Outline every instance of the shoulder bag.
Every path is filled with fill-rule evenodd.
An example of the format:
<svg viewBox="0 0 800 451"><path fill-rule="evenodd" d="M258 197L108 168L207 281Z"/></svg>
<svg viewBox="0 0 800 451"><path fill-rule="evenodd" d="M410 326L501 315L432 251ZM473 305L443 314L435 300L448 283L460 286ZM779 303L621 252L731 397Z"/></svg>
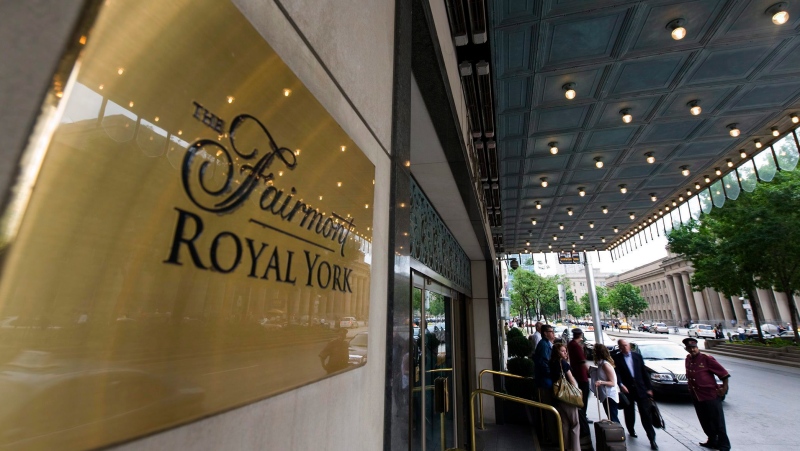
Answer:
<svg viewBox="0 0 800 451"><path fill-rule="evenodd" d="M554 396L561 402L581 408L584 406L582 397L582 393L580 389L572 385L566 378L561 365L561 377L553 383Z"/></svg>

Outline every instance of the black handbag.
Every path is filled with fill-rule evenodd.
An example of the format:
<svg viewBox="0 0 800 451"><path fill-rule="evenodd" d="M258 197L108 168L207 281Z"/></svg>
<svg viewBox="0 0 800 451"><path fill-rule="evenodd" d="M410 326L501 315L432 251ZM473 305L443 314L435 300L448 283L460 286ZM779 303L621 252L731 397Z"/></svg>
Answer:
<svg viewBox="0 0 800 451"><path fill-rule="evenodd" d="M666 429L666 425L664 420L656 403L651 397L650 399L650 405L649 409L652 423L654 428Z"/></svg>
<svg viewBox="0 0 800 451"><path fill-rule="evenodd" d="M623 409L630 406L630 402L626 395L620 390L618 392L619 397L619 401L618 406Z"/></svg>

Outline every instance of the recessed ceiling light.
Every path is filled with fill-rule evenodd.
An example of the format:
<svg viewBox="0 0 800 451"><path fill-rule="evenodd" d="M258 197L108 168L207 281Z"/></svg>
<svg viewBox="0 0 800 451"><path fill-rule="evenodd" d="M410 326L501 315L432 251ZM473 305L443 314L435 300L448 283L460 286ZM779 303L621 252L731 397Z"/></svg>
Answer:
<svg viewBox="0 0 800 451"><path fill-rule="evenodd" d="M729 133L731 137L737 137L740 135L740 131L738 128L738 124L734 123L727 125L727 128L729 128Z"/></svg>
<svg viewBox="0 0 800 451"><path fill-rule="evenodd" d="M635 219L635 215L634 212L630 212L629 215L630 219L633 220Z"/></svg>
<svg viewBox="0 0 800 451"><path fill-rule="evenodd" d="M553 240L556 241L557 241L558 237L557 239L557 235L553 235Z"/></svg>
<svg viewBox="0 0 800 451"><path fill-rule="evenodd" d="M559 150L557 146L557 142L553 141L555 142L551 142L548 144L550 148L550 153L553 155L557 154Z"/></svg>
<svg viewBox="0 0 800 451"><path fill-rule="evenodd" d="M589 223L589 227L592 228L594 228L594 224L591 220Z"/></svg>
<svg viewBox="0 0 800 451"><path fill-rule="evenodd" d="M700 114L701 114L702 110L700 106L699 105L699 100L692 100L686 105L690 107L690 112L691 114L696 116Z"/></svg>
<svg viewBox="0 0 800 451"><path fill-rule="evenodd" d="M532 225L536 225L537 224L537 220L534 218L532 218L531 223L532 221Z"/></svg>
<svg viewBox="0 0 800 451"><path fill-rule="evenodd" d="M689 176L690 174L690 172L688 166L685 165L680 167L681 171L681 174L684 176Z"/></svg>
<svg viewBox="0 0 800 451"><path fill-rule="evenodd" d="M580 233L579 236L580 239L583 239L584 236L583 233Z"/></svg>
<svg viewBox="0 0 800 451"><path fill-rule="evenodd" d="M666 28L671 30L671 35L674 40L679 40L683 39L686 35L686 30L684 27L685 22L683 18L679 18L671 21L667 24Z"/></svg>
<svg viewBox="0 0 800 451"><path fill-rule="evenodd" d="M780 133L778 128L776 127L772 127L771 129L772 135L776 137L779 136Z"/></svg>
<svg viewBox="0 0 800 451"><path fill-rule="evenodd" d="M627 193L627 188L625 184L621 184L619 185L620 191L623 194Z"/></svg>
<svg viewBox="0 0 800 451"><path fill-rule="evenodd" d="M562 88L565 92L565 97L570 100L574 99L576 96L576 90L575 92L576 83L567 83L562 86Z"/></svg>
<svg viewBox="0 0 800 451"><path fill-rule="evenodd" d="M655 162L655 158L653 154L653 152L649 152L645 153L647 163L651 164Z"/></svg>
<svg viewBox="0 0 800 451"><path fill-rule="evenodd" d="M597 168L601 168L605 165L604 164L602 161L601 157L596 157L595 159L594 157L595 165Z"/></svg>
<svg viewBox="0 0 800 451"><path fill-rule="evenodd" d="M747 158L747 153L742 149L740 152L740 157L743 159Z"/></svg>
<svg viewBox="0 0 800 451"><path fill-rule="evenodd" d="M722 174L722 172L720 168L715 168L715 174L718 176Z"/></svg>
<svg viewBox="0 0 800 451"><path fill-rule="evenodd" d="M608 210L607 206L602 206L601 209L602 207L602 212L605 214L609 213L608 212Z"/></svg>
<svg viewBox="0 0 800 451"><path fill-rule="evenodd" d="M586 194L585 188L584 187L580 187L578 188L579 194L579 196L584 197Z"/></svg>
<svg viewBox="0 0 800 451"><path fill-rule="evenodd" d="M633 118L631 114L630 113L630 108L621 109L619 113L622 115L622 120L624 123L628 123L632 122Z"/></svg>
<svg viewBox="0 0 800 451"><path fill-rule="evenodd" d="M695 184L695 188L696 190L700 190L701 188L701 186L699 182L696 182Z"/></svg>
<svg viewBox="0 0 800 451"><path fill-rule="evenodd" d="M733 163L731 159L726 159L726 163L728 167L733 167Z"/></svg>
<svg viewBox="0 0 800 451"><path fill-rule="evenodd" d="M795 124L800 122L800 117L799 117L795 114L791 114L790 117L792 122L795 123Z"/></svg>
<svg viewBox="0 0 800 451"><path fill-rule="evenodd" d="M786 23L789 18L789 14L786 10L787 6L787 2L779 2L769 7L765 12L766 14L771 16L772 22L777 25L782 25Z"/></svg>
<svg viewBox="0 0 800 451"><path fill-rule="evenodd" d="M657 197L655 193L650 193L650 197L652 202L656 202L657 201Z"/></svg>
<svg viewBox="0 0 800 451"><path fill-rule="evenodd" d="M543 187L547 187L548 185L547 178L545 177L543 177L539 180L541 180L541 186Z"/></svg>
<svg viewBox="0 0 800 451"><path fill-rule="evenodd" d="M564 230L564 225L563 223L559 223L559 228L560 230Z"/></svg>
<svg viewBox="0 0 800 451"><path fill-rule="evenodd" d="M759 139L755 139L754 142L756 148L759 149L762 147L762 144Z"/></svg>
<svg viewBox="0 0 800 451"><path fill-rule="evenodd" d="M535 204L535 208L539 210L542 208L540 201L536 201Z"/></svg>
<svg viewBox="0 0 800 451"><path fill-rule="evenodd" d="M572 208L567 208L567 214L570 216L574 215L573 214Z"/></svg>

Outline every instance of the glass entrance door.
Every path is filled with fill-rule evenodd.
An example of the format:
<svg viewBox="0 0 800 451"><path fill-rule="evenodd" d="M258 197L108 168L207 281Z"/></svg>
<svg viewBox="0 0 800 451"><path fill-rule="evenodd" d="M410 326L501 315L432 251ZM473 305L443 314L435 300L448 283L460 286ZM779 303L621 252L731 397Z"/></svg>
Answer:
<svg viewBox="0 0 800 451"><path fill-rule="evenodd" d="M456 371L453 366L454 352L453 304L456 293L417 273L412 273L413 284L412 295L413 340L411 345L410 368L412 414L412 449L430 451L444 451L450 448L455 448L456 427L454 402L457 386Z"/></svg>

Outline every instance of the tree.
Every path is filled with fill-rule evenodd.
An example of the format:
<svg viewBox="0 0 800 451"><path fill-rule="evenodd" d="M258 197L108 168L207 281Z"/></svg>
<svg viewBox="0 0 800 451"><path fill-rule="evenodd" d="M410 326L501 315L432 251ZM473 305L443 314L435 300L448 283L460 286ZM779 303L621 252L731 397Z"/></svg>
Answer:
<svg viewBox="0 0 800 451"><path fill-rule="evenodd" d="M567 310L568 314L576 318L581 318L586 314L587 310L587 304L583 301L583 297L581 301L567 300Z"/></svg>
<svg viewBox="0 0 800 451"><path fill-rule="evenodd" d="M599 313L609 314L612 307L607 297L608 291L606 287L602 286L596 286L596 293L598 300ZM586 305L587 312L592 312L589 303L589 295L590 294L586 293L581 297L580 301Z"/></svg>
<svg viewBox="0 0 800 451"><path fill-rule="evenodd" d="M721 208L714 209L710 214L701 216L700 224L691 223L670 233L670 246L675 252L686 256L695 267L695 276L691 284L698 286L710 286L730 296L744 291L749 294L759 336L763 340L757 307L758 303L755 288L777 289L787 295L793 330L797 330L797 308L792 296L800 292L800 172L784 172L777 173L771 183L760 183L752 193L744 192L736 201L728 202ZM800 344L800 338L795 331L795 342ZM698 266L704 270L698 275Z"/></svg>
<svg viewBox="0 0 800 451"><path fill-rule="evenodd" d="M734 247L734 243L720 235L724 227L718 219L719 213L713 210L714 215L704 215L701 222L691 220L685 224L672 230L668 235L668 242L671 251L692 262L694 273L690 281L693 290L699 291L706 287L710 287L730 298L746 294L750 299L760 340L763 340L760 323L758 299L756 293L756 277L753 270Z"/></svg>
<svg viewBox="0 0 800 451"><path fill-rule="evenodd" d="M533 312L537 318L544 316L551 316L557 312L559 308L558 301L558 291L555 277L543 277L533 272L522 269L517 269L514 273L514 277L512 281L512 291L511 296L512 308L518 311L522 317L527 313Z"/></svg>
<svg viewBox="0 0 800 451"><path fill-rule="evenodd" d="M644 311L648 306L647 301L641 296L639 288L629 283L621 283L616 285L609 291L607 297L614 309L619 310L627 319L631 316L637 315Z"/></svg>

